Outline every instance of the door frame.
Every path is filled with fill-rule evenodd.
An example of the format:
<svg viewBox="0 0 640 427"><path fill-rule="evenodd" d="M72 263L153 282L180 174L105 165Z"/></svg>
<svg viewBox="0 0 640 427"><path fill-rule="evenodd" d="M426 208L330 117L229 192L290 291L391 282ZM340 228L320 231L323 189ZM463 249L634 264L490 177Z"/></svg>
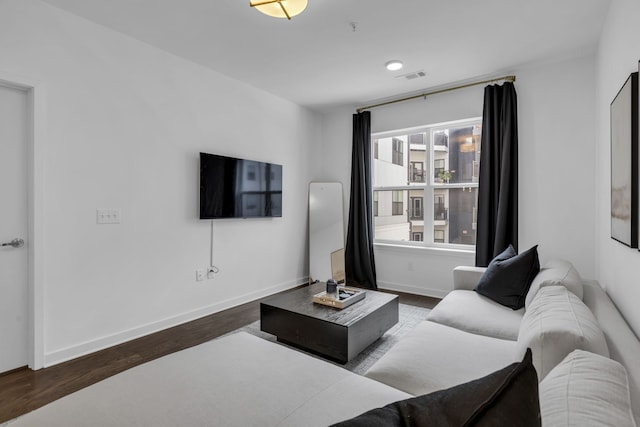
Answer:
<svg viewBox="0 0 640 427"><path fill-rule="evenodd" d="M44 85L38 80L14 74L0 70L0 84L22 90L27 93L28 108L27 163L28 219L28 270L27 274L28 290L28 366L34 370L44 367L44 245L44 175L45 121L45 96Z"/></svg>

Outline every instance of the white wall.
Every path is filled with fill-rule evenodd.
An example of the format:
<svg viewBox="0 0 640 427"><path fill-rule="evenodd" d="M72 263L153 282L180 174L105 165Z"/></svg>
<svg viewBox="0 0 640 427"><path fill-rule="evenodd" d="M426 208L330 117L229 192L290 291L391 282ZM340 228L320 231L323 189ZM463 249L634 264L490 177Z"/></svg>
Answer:
<svg viewBox="0 0 640 427"><path fill-rule="evenodd" d="M636 333L640 333L640 312L636 304L640 299L640 254L637 250L626 247L610 238L610 178L611 174L610 163L610 104L630 73L637 71L640 58L640 27L637 22L640 12L640 3L636 0L613 0L604 27L597 57L597 93L596 104L597 108L596 175L596 200L597 204L596 241L597 252L596 261L597 278L606 290Z"/></svg>
<svg viewBox="0 0 640 427"><path fill-rule="evenodd" d="M320 117L303 108L115 32L36 1L0 0L0 72L40 81L46 90L45 158L44 162L45 200L45 298L44 302L45 342L45 364L50 364L198 317L293 286L307 280L307 188L312 154L320 129ZM198 151L218 153L283 164L284 184L283 217L277 219L216 221L214 225L214 262L221 270L214 280L195 282L195 269L209 266L211 222L198 220ZM96 225L96 208L121 208L121 225Z"/></svg>
<svg viewBox="0 0 640 427"><path fill-rule="evenodd" d="M551 258L569 259L584 278L594 278L594 249L595 203L593 166L595 162L595 95L593 89L595 82L595 57L589 57L553 64L525 68L516 71L519 115L519 192L520 250L525 249L535 244L540 244L538 249L542 263Z"/></svg>
<svg viewBox="0 0 640 427"><path fill-rule="evenodd" d="M541 262L557 257L569 259L584 277L594 277L594 253L595 203L593 189L596 179L592 172L595 161L594 137L595 131L595 96L592 89L595 84L595 57L568 59L563 62L524 67L507 71L517 75L516 90L518 94L519 142L520 249L524 250L538 243ZM473 252L455 252L432 249L402 248L386 245L376 245L376 265L380 287L436 296L444 296L452 287L451 269L457 265L474 265ZM372 110L372 133L473 117L482 116L483 86L478 86L384 107ZM351 152L351 115L355 109L341 109L324 114L323 130L324 162L334 161L338 166L332 176L323 175L323 179L336 179L345 183L345 195L347 202L350 188L349 163Z"/></svg>

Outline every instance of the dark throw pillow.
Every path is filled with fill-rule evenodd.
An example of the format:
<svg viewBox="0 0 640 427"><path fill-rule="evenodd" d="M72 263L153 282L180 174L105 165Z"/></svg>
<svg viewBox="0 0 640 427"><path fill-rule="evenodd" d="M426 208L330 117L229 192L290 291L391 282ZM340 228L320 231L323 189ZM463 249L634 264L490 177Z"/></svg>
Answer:
<svg viewBox="0 0 640 427"><path fill-rule="evenodd" d="M498 303L516 310L524 306L526 295L534 278L538 274L540 267L537 250L537 245L517 255L511 244L507 249L493 259L482 276L475 288L476 292L489 298Z"/></svg>
<svg viewBox="0 0 640 427"><path fill-rule="evenodd" d="M541 426L537 375L532 363L531 349L528 349L522 362L512 364L503 369L476 380L444 390L394 403L369 411L354 418L334 425L333 427L386 427L390 426L417 427L427 426L431 427L482 426Z"/></svg>

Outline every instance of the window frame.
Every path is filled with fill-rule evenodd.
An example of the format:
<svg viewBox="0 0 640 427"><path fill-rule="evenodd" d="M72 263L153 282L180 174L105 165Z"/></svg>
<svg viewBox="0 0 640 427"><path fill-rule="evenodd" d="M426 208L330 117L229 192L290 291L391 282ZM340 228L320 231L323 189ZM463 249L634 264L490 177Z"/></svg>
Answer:
<svg viewBox="0 0 640 427"><path fill-rule="evenodd" d="M415 241L411 240L403 241L374 238L374 244L392 245L410 247L419 247L449 249L467 251L475 251L475 245L471 245L435 242L434 229L435 190L439 188L448 189L478 188L478 182L450 183L442 183L436 182L434 156L435 151L434 134L438 131L466 125L473 126L482 124L482 116L469 118L394 130L371 133L371 144L382 138L390 138L394 139L404 135L419 133L425 133L426 156L423 169L424 179L422 183L411 182L407 175L407 186L385 186L373 187L371 191L406 191L407 199L412 209L410 192L424 190L422 208L424 228L422 234L423 241ZM411 144L407 143L407 153L402 153L404 161L408 164L408 173L410 173L410 158L404 158L411 149ZM374 160L372 154L372 171ZM410 212L406 216L409 221ZM427 200L432 201L427 204Z"/></svg>

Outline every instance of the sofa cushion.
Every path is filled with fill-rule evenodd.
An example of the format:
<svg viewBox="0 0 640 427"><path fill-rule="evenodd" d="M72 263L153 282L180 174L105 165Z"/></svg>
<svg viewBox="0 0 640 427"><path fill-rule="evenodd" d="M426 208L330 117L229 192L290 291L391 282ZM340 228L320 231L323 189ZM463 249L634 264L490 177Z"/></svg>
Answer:
<svg viewBox="0 0 640 427"><path fill-rule="evenodd" d="M531 361L531 354L529 350L522 361L510 365L486 376L448 389L390 404L367 412L354 418L334 425L334 427L408 426L423 427L442 427L470 425L479 426L511 425L518 426L540 426L540 418L537 375Z"/></svg>
<svg viewBox="0 0 640 427"><path fill-rule="evenodd" d="M482 276L475 289L479 293L501 304L516 310L524 306L526 295L533 280L539 270L539 263L537 251L537 245L526 251L516 255L514 248L510 245L507 249L493 259Z"/></svg>
<svg viewBox="0 0 640 427"><path fill-rule="evenodd" d="M467 290L453 290L435 306L427 316L428 320L468 332L502 339L517 340L520 324L524 314L524 308L513 310L475 292Z"/></svg>
<svg viewBox="0 0 640 427"><path fill-rule="evenodd" d="M540 382L540 407L543 424L551 426L586 426L590 425L635 426L630 402L629 385L625 368L617 362L605 357L581 350L574 350Z"/></svg>
<svg viewBox="0 0 640 427"><path fill-rule="evenodd" d="M541 286L546 286L560 285L564 286L581 299L583 298L583 282L579 274L569 261L557 259L550 261L543 266L532 282L525 299L525 306L527 310Z"/></svg>
<svg viewBox="0 0 640 427"><path fill-rule="evenodd" d="M608 357L608 349L604 335L592 313L584 303L564 286L545 286L540 289L529 308L525 313L520 328L517 344L516 358L522 357L528 347L532 349L533 361L538 373L538 377L542 379L573 350L578 349L590 351Z"/></svg>
<svg viewBox="0 0 640 427"><path fill-rule="evenodd" d="M447 388L479 378L513 363L516 346L516 341L504 340L470 333L429 321L424 321L407 334L370 368L364 375L413 395L420 395Z"/></svg>

